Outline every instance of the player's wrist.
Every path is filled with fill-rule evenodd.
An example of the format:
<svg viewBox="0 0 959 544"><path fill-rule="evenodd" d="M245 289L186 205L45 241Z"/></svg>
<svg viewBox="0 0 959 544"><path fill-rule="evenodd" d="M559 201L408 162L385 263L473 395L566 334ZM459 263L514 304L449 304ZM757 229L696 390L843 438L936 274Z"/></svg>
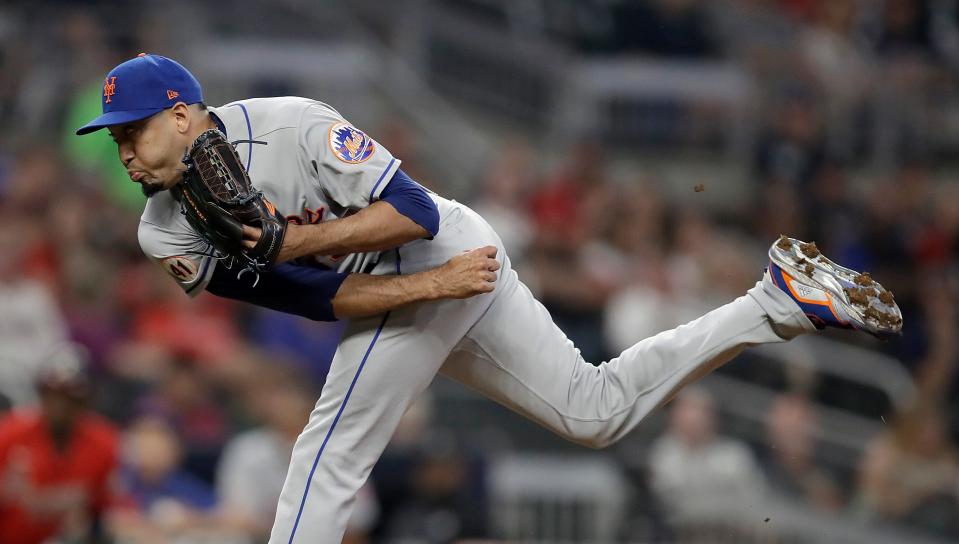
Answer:
<svg viewBox="0 0 959 544"><path fill-rule="evenodd" d="M289 223L287 227L287 231L284 238L283 243L277 262L283 262L292 260L303 256L307 254L303 249L305 238L304 226L293 223Z"/></svg>
<svg viewBox="0 0 959 544"><path fill-rule="evenodd" d="M417 286L420 300L437 300L445 298L444 291L445 282L443 280L442 275L444 266L437 268L421 272L414 275L418 277Z"/></svg>

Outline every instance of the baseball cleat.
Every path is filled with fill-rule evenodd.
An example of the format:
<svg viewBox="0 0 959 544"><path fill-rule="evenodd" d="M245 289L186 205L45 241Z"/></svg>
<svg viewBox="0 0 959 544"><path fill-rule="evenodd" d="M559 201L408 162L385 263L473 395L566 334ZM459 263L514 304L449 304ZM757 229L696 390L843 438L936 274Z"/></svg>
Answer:
<svg viewBox="0 0 959 544"><path fill-rule="evenodd" d="M770 265L767 271L767 279L792 298L816 327L822 329L828 326L861 330L883 339L900 334L902 326L902 314L891 292L885 289L867 273L859 273L836 264L820 253L814 242L806 243L783 235L769 250Z"/></svg>

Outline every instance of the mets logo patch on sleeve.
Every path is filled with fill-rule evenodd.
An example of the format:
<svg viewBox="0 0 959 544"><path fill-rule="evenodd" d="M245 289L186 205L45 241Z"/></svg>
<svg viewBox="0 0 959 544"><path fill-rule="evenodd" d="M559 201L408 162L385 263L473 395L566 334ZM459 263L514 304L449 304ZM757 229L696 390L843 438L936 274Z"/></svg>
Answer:
<svg viewBox="0 0 959 544"><path fill-rule="evenodd" d="M185 256L173 256L161 260L161 264L165 271L172 276L179 282L184 283L191 283L197 278L198 272L198 268L197 263Z"/></svg>
<svg viewBox="0 0 959 544"><path fill-rule="evenodd" d="M344 122L334 124L330 129L329 136L329 143L332 150L339 160L347 163L354 164L365 162L373 155L375 148L373 140L363 132Z"/></svg>

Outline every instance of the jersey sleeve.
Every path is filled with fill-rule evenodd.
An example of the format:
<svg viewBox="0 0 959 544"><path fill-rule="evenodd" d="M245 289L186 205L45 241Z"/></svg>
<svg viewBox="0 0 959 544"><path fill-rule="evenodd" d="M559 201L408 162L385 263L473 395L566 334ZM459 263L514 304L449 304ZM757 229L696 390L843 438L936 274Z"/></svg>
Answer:
<svg viewBox="0 0 959 544"><path fill-rule="evenodd" d="M400 162L382 145L344 119L334 110L318 103L305 109L299 125L301 152L309 161L309 167L315 174L321 189L327 197L343 208L356 210L364 208L379 198L380 194L399 167Z"/></svg>
<svg viewBox="0 0 959 544"><path fill-rule="evenodd" d="M215 271L206 288L211 294L319 321L337 321L333 309L332 301L348 274L325 269L290 263L280 263L268 269L260 272L255 287L249 282L238 278L236 272L221 267Z"/></svg>
<svg viewBox="0 0 959 544"><path fill-rule="evenodd" d="M216 267L216 259L212 257L213 248L192 233L176 232L158 225L141 220L138 235L141 248L147 257L159 266L192 298L200 294L209 282Z"/></svg>
<svg viewBox="0 0 959 544"><path fill-rule="evenodd" d="M401 214L407 217L425 229L428 233L428 239L435 237L439 229L439 210L424 188L399 169L381 193L382 200L390 204Z"/></svg>

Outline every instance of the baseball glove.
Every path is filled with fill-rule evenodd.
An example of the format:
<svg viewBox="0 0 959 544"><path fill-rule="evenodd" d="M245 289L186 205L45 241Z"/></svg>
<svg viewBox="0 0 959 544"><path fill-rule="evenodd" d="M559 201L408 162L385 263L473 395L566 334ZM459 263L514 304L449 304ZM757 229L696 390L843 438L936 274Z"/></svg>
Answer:
<svg viewBox="0 0 959 544"><path fill-rule="evenodd" d="M249 176L233 146L219 130L212 129L200 134L182 160L188 166L182 181L173 188L174 195L181 203L181 210L194 230L216 250L216 257L240 263L243 268L240 274L247 270L258 272L274 264L280 252L288 221L260 193L253 188ZM244 224L262 229L262 234L254 247L248 250L242 246Z"/></svg>

